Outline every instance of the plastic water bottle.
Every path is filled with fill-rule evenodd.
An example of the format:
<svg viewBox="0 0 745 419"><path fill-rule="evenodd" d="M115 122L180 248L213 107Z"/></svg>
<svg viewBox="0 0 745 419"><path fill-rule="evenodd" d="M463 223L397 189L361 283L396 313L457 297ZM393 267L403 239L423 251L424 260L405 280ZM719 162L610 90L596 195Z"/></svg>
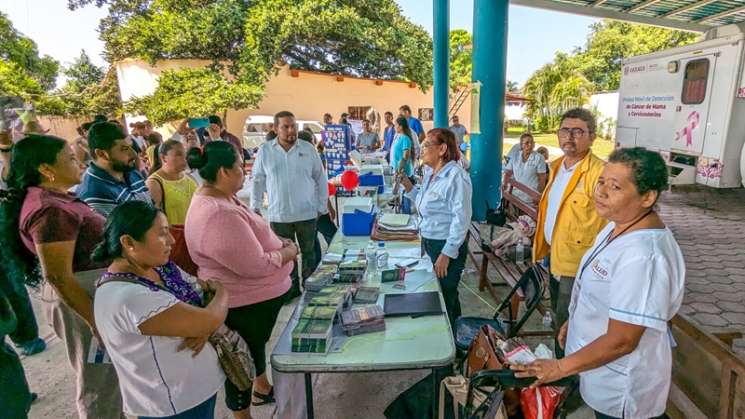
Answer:
<svg viewBox="0 0 745 419"><path fill-rule="evenodd" d="M547 309L542 319L543 326L548 328L552 327L552 316L550 311L548 310Z"/></svg>
<svg viewBox="0 0 745 419"><path fill-rule="evenodd" d="M378 244L376 259L378 269L382 270L387 269L388 265L388 253L385 247L385 242L381 241Z"/></svg>
<svg viewBox="0 0 745 419"><path fill-rule="evenodd" d="M377 249L374 242L370 241L365 251L366 262L367 266L367 272L369 276L373 276L376 272L377 268L377 258L376 251Z"/></svg>

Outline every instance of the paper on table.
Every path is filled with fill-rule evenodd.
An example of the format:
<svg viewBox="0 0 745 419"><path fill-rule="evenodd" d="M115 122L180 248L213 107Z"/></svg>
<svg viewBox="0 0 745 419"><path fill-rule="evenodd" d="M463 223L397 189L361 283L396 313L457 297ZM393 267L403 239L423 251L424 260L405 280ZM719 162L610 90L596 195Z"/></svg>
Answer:
<svg viewBox="0 0 745 419"><path fill-rule="evenodd" d="M402 259L421 259L421 252L420 248L416 247L408 247L406 248L400 248L386 249L389 255L389 258Z"/></svg>

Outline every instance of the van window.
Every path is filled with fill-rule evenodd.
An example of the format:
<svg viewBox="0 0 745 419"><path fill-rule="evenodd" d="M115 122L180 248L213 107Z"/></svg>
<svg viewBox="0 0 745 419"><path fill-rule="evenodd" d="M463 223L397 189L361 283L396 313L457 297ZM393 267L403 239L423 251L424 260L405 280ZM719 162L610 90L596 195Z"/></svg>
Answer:
<svg viewBox="0 0 745 419"><path fill-rule="evenodd" d="M706 96L706 92L709 69L709 58L703 58L689 61L686 65L682 92L681 96L683 104L699 104L703 102Z"/></svg>
<svg viewBox="0 0 745 419"><path fill-rule="evenodd" d="M303 127L308 129L314 134L320 134L322 130L321 129L318 125L314 124L307 124Z"/></svg>

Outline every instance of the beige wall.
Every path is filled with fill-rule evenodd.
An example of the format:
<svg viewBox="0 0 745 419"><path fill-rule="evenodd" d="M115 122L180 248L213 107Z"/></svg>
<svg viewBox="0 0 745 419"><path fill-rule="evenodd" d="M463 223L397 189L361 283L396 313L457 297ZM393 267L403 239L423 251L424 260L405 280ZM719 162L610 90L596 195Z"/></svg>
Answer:
<svg viewBox="0 0 745 419"><path fill-rule="evenodd" d="M86 121L79 121L75 119L68 119L60 117L48 116L38 116L39 124L45 129L49 129L48 134L52 135L71 141L75 140L78 136L76 128Z"/></svg>
<svg viewBox="0 0 745 419"><path fill-rule="evenodd" d="M433 107L432 88L424 93L417 87L410 87L408 82L384 81L378 86L374 80L344 77L342 81L337 81L336 76L311 72L299 71L297 77L293 77L288 67L281 67L276 76L266 84L264 96L257 109L230 110L227 114L227 129L237 135L241 135L245 119L250 115L272 115L282 110L290 110L300 119L322 121L322 115L327 112L333 114L335 122L342 112L347 112L349 106L373 106L382 114L387 110L397 114L398 107L408 103L416 117L419 108L429 108ZM207 61L193 60L171 60L159 62L153 66L139 60L126 59L116 64L117 72L123 99L150 94L157 86L157 78L164 69L206 66ZM462 123L466 124L470 119L470 102L466 101L458 113ZM432 128L432 121L423 121L425 129ZM128 122L142 117L128 117Z"/></svg>

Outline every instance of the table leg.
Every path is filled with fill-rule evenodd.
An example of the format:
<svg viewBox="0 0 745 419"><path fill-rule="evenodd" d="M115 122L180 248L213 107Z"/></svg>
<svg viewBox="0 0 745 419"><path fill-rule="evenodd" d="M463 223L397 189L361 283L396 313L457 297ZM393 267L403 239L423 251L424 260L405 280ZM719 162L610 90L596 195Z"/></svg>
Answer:
<svg viewBox="0 0 745 419"><path fill-rule="evenodd" d="M306 407L307 419L314 419L313 394L311 375L310 373L304 373L305 383Z"/></svg>
<svg viewBox="0 0 745 419"><path fill-rule="evenodd" d="M432 400L432 411L433 419L438 419L437 411L437 407L439 392L439 384L437 378L437 370L432 368L433 391Z"/></svg>

